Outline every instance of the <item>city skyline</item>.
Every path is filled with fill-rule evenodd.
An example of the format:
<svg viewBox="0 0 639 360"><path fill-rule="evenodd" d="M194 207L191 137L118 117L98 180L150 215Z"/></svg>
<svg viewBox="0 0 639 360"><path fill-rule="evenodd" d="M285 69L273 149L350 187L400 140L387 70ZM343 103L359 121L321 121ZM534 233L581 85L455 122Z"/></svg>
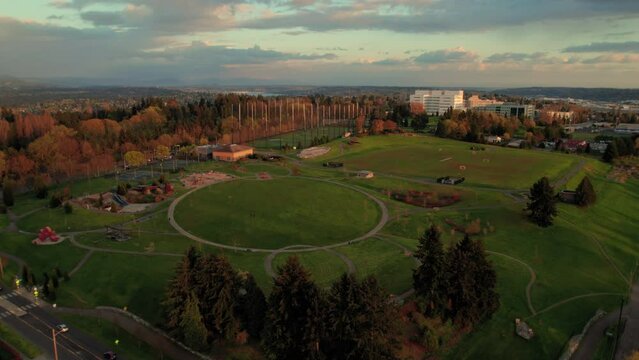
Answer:
<svg viewBox="0 0 639 360"><path fill-rule="evenodd" d="M639 43L634 25L639 17L639 3L627 0L599 2L592 0L542 1L533 4L525 1L488 0L484 1L397 1L390 5L379 1L360 2L299 0L287 1L216 1L192 0L177 2L158 0L103 1L99 0L29 0L21 3L0 0L0 75L24 78L77 78L109 85L207 85L239 83L309 85L471 86L492 87L543 86L634 87L639 76Z"/></svg>

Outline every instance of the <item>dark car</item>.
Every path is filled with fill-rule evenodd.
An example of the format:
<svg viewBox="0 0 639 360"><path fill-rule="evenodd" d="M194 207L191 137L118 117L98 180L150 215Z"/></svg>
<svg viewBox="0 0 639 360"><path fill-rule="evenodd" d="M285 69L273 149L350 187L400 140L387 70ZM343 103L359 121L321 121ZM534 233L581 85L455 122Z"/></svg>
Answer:
<svg viewBox="0 0 639 360"><path fill-rule="evenodd" d="M108 351L103 354L103 359L108 360L115 360L117 359L117 355L116 353L112 351Z"/></svg>
<svg viewBox="0 0 639 360"><path fill-rule="evenodd" d="M343 167L344 164L341 162L326 162L322 164L324 165L322 166L332 168L338 168Z"/></svg>

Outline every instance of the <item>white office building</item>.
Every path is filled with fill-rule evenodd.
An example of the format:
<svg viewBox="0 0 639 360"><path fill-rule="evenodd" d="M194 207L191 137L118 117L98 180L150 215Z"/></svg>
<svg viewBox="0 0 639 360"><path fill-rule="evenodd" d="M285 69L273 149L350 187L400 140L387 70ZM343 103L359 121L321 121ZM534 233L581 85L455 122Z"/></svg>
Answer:
<svg viewBox="0 0 639 360"><path fill-rule="evenodd" d="M464 109L464 105L463 90L456 91L446 90L417 90L410 98L411 108L423 108L423 111L430 115L440 115L446 112L449 108L458 109Z"/></svg>

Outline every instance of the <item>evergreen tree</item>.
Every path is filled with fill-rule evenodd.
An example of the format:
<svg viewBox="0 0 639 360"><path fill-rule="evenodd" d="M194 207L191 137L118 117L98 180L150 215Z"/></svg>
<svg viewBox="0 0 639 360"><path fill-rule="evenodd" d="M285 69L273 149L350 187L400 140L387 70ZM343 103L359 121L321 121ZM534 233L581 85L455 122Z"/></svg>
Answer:
<svg viewBox="0 0 639 360"><path fill-rule="evenodd" d="M259 338L263 329L267 305L265 296L263 292L257 284L254 277L249 273L244 273L242 277L238 310L238 315L241 321L242 328L248 332L251 337L255 338Z"/></svg>
<svg viewBox="0 0 639 360"><path fill-rule="evenodd" d="M203 317L199 308L199 301L193 292L191 292L186 299L184 306L184 311L182 312L179 324L179 328L184 340L185 344L193 349L200 350L206 349L207 345L207 330L203 323Z"/></svg>
<svg viewBox="0 0 639 360"><path fill-rule="evenodd" d="M611 141L608 145L602 157L603 161L610 163L616 158L619 157L619 154L617 146L615 141Z"/></svg>
<svg viewBox="0 0 639 360"><path fill-rule="evenodd" d="M327 299L326 336L322 347L328 359L396 359L395 355L398 345L397 309L388 300L388 296L379 286L375 278L370 277L359 283L352 275L344 274L338 281L333 284Z"/></svg>
<svg viewBox="0 0 639 360"><path fill-rule="evenodd" d="M165 327L169 334L180 339L183 338L180 329L180 324L185 307L185 301L190 295L193 284L192 275L200 255L194 247L190 247L180 263L178 264L175 275L170 281L166 293L166 298L163 303L165 322Z"/></svg>
<svg viewBox="0 0 639 360"><path fill-rule="evenodd" d="M553 188L550 184L547 177L543 177L533 185L530 191L529 198L530 202L528 202L526 210L530 212L529 217L533 222L542 227L547 227L553 224L553 217L557 215L556 200Z"/></svg>
<svg viewBox="0 0 639 360"><path fill-rule="evenodd" d="M413 271L413 284L417 296L421 298L425 304L425 313L432 316L441 313L445 305L446 284L445 267L445 254L442 243L440 239L440 233L436 226L432 225L419 240L418 248L414 255L421 263L419 267Z"/></svg>
<svg viewBox="0 0 639 360"><path fill-rule="evenodd" d="M496 274L487 258L481 241L472 241L467 234L447 255L449 289L448 293L449 303L446 316L462 326L475 324L496 311L499 306L499 295L495 292L496 280Z"/></svg>
<svg viewBox="0 0 639 360"><path fill-rule="evenodd" d="M200 308L204 319L204 323L211 335L216 339L224 339L231 340L235 338L240 329L240 322L236 312L237 303L239 294L239 280L237 274L226 258L210 254L208 254L199 258L194 276L194 285L195 293L200 302Z"/></svg>
<svg viewBox="0 0 639 360"><path fill-rule="evenodd" d="M322 317L323 307L320 291L311 279L307 270L302 267L297 257L289 257L284 265L278 269L278 276L274 281L274 285L269 298L263 342L263 347L268 358L280 360L317 359L323 358L319 346L323 333L323 321Z"/></svg>
<svg viewBox="0 0 639 360"><path fill-rule="evenodd" d="M587 176L585 176L580 183L576 190L576 201L578 205L583 207L593 205L596 201L596 194L592 184Z"/></svg>

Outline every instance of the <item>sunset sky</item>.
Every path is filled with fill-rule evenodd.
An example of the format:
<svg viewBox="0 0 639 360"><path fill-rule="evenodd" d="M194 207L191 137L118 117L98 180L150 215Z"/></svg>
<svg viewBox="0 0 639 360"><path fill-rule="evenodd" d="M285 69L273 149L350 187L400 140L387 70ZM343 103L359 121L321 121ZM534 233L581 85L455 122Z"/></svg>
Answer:
<svg viewBox="0 0 639 360"><path fill-rule="evenodd" d="M93 80L105 84L147 85L276 84L339 85L459 86L548 86L639 87L639 0L400 0L396 1L296 0L289 1L195 0L0 0L0 75L27 78L73 78Z"/></svg>

